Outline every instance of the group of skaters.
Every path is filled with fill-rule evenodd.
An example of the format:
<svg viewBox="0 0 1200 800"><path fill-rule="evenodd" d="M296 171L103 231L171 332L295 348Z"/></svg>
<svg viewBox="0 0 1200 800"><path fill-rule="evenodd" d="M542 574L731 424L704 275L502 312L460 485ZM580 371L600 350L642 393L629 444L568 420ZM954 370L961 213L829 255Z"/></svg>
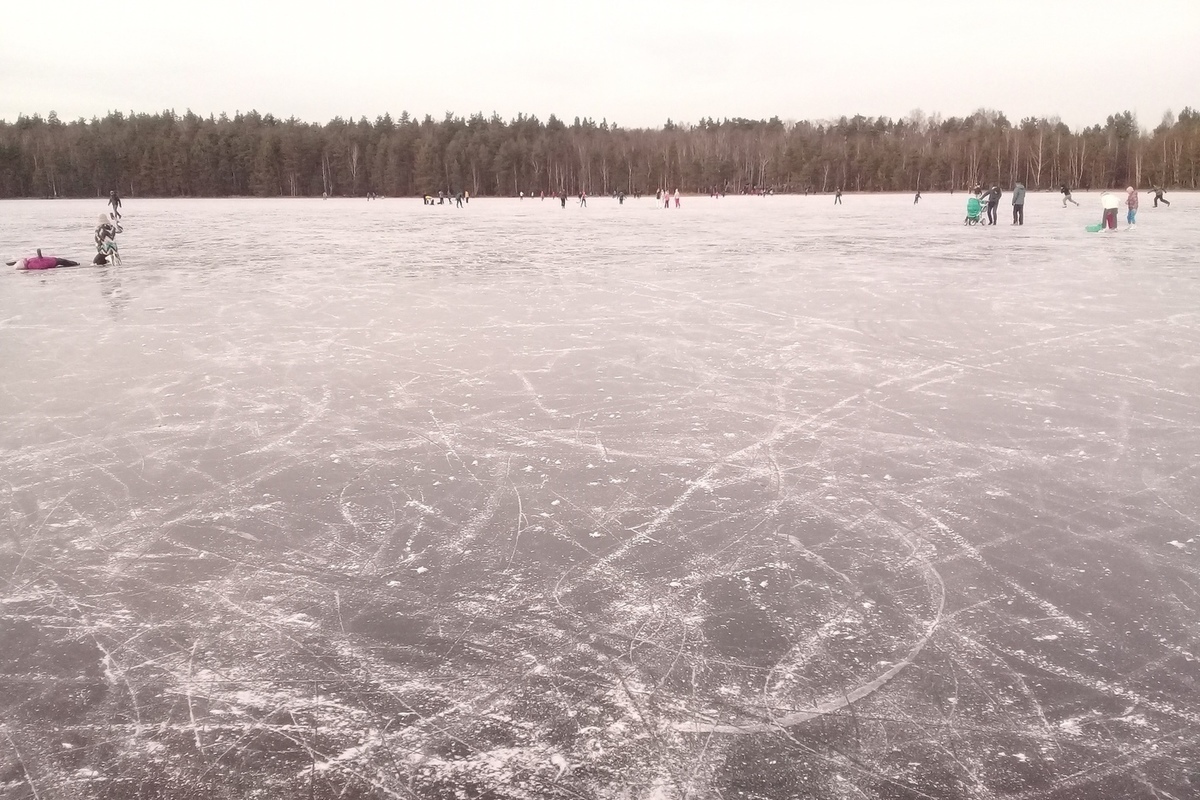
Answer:
<svg viewBox="0 0 1200 800"><path fill-rule="evenodd" d="M1150 190L1153 196L1153 207L1157 208L1160 202L1168 207L1172 204L1164 198L1164 188L1156 186ZM1063 196L1063 208L1065 208L1069 202L1078 207L1079 203L1072 199L1071 190L1065 183L1060 190ZM1136 191L1131 187L1127 187L1127 193ZM1132 208L1137 208L1136 202Z"/></svg>
<svg viewBox="0 0 1200 800"><path fill-rule="evenodd" d="M92 265L103 266L110 264L121 265L121 260L115 236L124 231L121 222L121 212L122 200L114 189L105 205L112 210L99 214L94 234L94 241L97 252L92 261ZM41 249L37 247L35 255L21 258L6 263L10 266L25 270L42 270L63 267L79 266L79 262L55 256L44 256Z"/></svg>
<svg viewBox="0 0 1200 800"><path fill-rule="evenodd" d="M469 203L470 197L469 191L461 190L453 194L438 190L436 198L430 194L424 194L423 199L423 205L447 205L452 202L460 208Z"/></svg>
<svg viewBox="0 0 1200 800"><path fill-rule="evenodd" d="M560 208L565 208L570 195L564 190L562 190L556 194L551 194L552 198L557 197L560 203ZM587 207L587 196L586 192L581 190L575 196L580 207ZM546 195L544 191L539 193L540 199L544 200ZM623 194L619 201L623 204ZM532 191L529 197L533 197Z"/></svg>
<svg viewBox="0 0 1200 800"><path fill-rule="evenodd" d="M1107 229L1110 233L1116 230L1118 213L1121 203L1118 197L1110 192L1104 192L1101 197L1103 216L1099 224L1088 229L1100 230ZM1139 206L1139 199L1137 190L1130 185L1126 190L1126 196L1124 204L1127 209L1126 219L1127 229L1136 227L1136 218ZM1160 202L1169 208L1170 202L1164 198L1164 190L1160 187L1154 187L1151 191L1153 198L1153 207L1157 208Z"/></svg>
<svg viewBox="0 0 1200 800"><path fill-rule="evenodd" d="M1004 193L997 184L985 189L981 184L975 184L968 202L968 211L964 223L979 222L989 225L998 225L998 209ZM1016 182L1011 193L1012 225L1024 226L1024 208L1027 190L1021 182ZM454 201L459 208L469 201L469 193L461 191L453 195L439 191L436 198L428 194L423 197L426 205L441 205ZM660 188L655 193L655 200L662 203L664 208L670 208L673 198L675 208L681 208L681 193L677 187L673 192ZM1137 191L1132 187L1128 187L1126 202L1128 209L1127 219L1130 226L1134 226L1138 203ZM1064 209L1068 203L1079 205L1073 198L1070 187L1064 184L1060 189ZM1155 208L1161 202L1167 206L1171 203L1164 198L1164 189L1156 187L1152 190ZM558 199L562 208L566 208L568 193L564 190L549 195L554 199ZM1103 201L1105 205L1105 225L1109 225L1110 195L1105 193ZM843 189L839 186L834 189L834 205L842 205ZM587 207L587 193L580 190L575 196L581 207ZM626 192L613 190L612 196L622 205L626 196ZM923 197L918 189L912 199L915 206ZM545 191L536 194L544 202L547 196ZM710 195L715 198L723 195L714 189ZM527 195L521 190L517 196L522 201ZM532 199L536 193L531 191L527 196ZM640 191L634 195L640 199ZM1111 205L1111 209L1116 209L1118 205ZM1116 227L1114 215L1112 225ZM810 194L806 187L805 194Z"/></svg>
<svg viewBox="0 0 1200 800"><path fill-rule="evenodd" d="M967 214L964 223L977 221L982 210L986 209L987 225L997 225L997 211L1003 193L997 185L985 190L977 183L968 201ZM1103 215L1100 225L1093 227L1097 230L1106 228L1112 232L1117 226L1117 213L1122 201L1114 194L1106 191L1101 196ZM1012 225L1023 225L1026 187L1017 181L1012 192ZM1124 203L1127 209L1126 219L1128 227L1134 227L1140 202L1138 192L1133 186L1128 186ZM1063 208L1069 203L1079 206L1072 196L1072 189L1064 183L1060 188ZM1164 196L1164 190L1156 185L1151 191L1156 209L1160 202L1169 207L1170 203ZM921 196L918 190L913 203L919 202Z"/></svg>
<svg viewBox="0 0 1200 800"><path fill-rule="evenodd" d="M423 205L446 205L453 203L458 207L463 207L470 199L469 192L461 191L452 194L444 191L439 191L436 196L427 193L423 197ZM673 199L675 208L681 208L681 192L677 187L673 193L664 189L656 190L655 201L662 202L664 208L670 208ZM523 191L518 191L517 198L522 201L527 197L531 199L536 196L543 201L548 197L545 191L541 191L536 194L532 191L527 194ZM564 190L550 194L552 199L558 199L561 207L565 208L570 195ZM574 196L579 206L587 207L588 194L581 190ZM611 196L623 205L627 195L624 191L614 191ZM640 199L640 191L634 195ZM368 200L372 198L372 193L368 193Z"/></svg>
<svg viewBox="0 0 1200 800"><path fill-rule="evenodd" d="M1120 198L1115 193L1104 191L1100 197L1103 213L1101 222L1088 228L1093 231L1107 230L1113 233L1117 228L1118 211L1122 204ZM1140 204L1138 190L1134 187L1129 185L1126 189L1126 196L1123 203L1127 211L1126 216L1127 229L1136 227L1136 219ZM1153 198L1153 207L1157 208L1160 202L1169 207L1170 203L1164 196L1164 189L1156 185L1150 191ZM1071 189L1064 184L1060 190L1063 196L1063 208L1070 202L1076 206L1080 205L1071 196Z"/></svg>
<svg viewBox="0 0 1200 800"><path fill-rule="evenodd" d="M560 190L559 192L550 194L551 199L558 199L562 208L565 208L568 198L573 197L564 190ZM536 196L543 201L546 199L547 195L545 191L541 191L536 194L532 191L527 194L523 191L519 191L517 196L519 200L524 200L527 195L531 200ZM587 207L587 196L586 192L581 190L577 194L573 195L581 207ZM624 192L614 192L613 197L623 204L624 198Z"/></svg>

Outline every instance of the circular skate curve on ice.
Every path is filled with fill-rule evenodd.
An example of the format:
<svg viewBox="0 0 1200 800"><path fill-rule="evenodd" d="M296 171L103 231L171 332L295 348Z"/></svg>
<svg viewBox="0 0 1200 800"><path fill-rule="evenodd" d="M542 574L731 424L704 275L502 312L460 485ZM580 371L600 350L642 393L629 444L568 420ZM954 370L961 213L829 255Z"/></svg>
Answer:
<svg viewBox="0 0 1200 800"><path fill-rule="evenodd" d="M877 691L915 661L938 628L944 612L946 591L943 579L931 562L925 560L923 566L936 612L923 634L915 643L905 657L873 679L811 708L796 711L773 718L769 721L754 721L748 720L720 723L697 720L674 722L671 727L678 732L701 734L727 734L738 735L766 733L797 725L843 709ZM788 534L787 538L798 550L804 550L803 543Z"/></svg>

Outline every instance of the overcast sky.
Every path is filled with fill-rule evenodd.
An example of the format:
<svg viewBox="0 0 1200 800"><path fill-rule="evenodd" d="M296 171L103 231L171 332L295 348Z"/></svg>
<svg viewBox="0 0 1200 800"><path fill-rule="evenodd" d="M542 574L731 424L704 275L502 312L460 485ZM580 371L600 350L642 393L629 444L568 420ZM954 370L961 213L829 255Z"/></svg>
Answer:
<svg viewBox="0 0 1200 800"><path fill-rule="evenodd" d="M843 0L578 2L574 0L444 0L373 2L225 2L13 0L0 15L0 120L54 110L64 120L122 111L192 110L201 114L255 110L312 121L407 111L416 116L497 112L506 119L522 112L571 120L577 115L633 126L659 127L668 118L689 123L703 117L822 119L856 114L901 117L916 109L958 117L983 106L1003 111L1014 122L1027 115L1058 116L1073 127L1096 123L1115 111L1133 110L1144 127L1157 125L1164 111L1200 105L1200 0Z"/></svg>

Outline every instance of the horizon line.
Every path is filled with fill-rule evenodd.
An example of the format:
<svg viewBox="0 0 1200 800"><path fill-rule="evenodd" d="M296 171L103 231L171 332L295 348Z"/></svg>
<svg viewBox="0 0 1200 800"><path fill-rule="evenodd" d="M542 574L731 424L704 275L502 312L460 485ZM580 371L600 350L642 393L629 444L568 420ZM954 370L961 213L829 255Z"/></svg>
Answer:
<svg viewBox="0 0 1200 800"><path fill-rule="evenodd" d="M923 126L954 120L968 120L979 117L993 123L1002 115L1011 127L1029 119L1054 124L1066 124L1058 113L1044 116L1027 115L1013 122L1003 110L980 106L968 114L948 116L939 111L927 112L917 107L902 116L854 114L842 114L836 117L785 117L775 114L770 117L719 116L707 115L696 120L677 121L669 117L658 126L626 126L603 117L598 121L593 117L576 115L569 119L552 112L544 120L535 113L518 112L507 119L494 109L490 114L479 110L464 115L447 109L440 118L430 113L412 114L406 108L395 114L386 110L371 120L365 114L342 116L337 114L325 122L300 118L293 114L282 116L272 111L263 112L256 109L198 113L188 106L182 114L174 107L150 111L107 109L104 115L78 115L68 118L59 117L55 108L45 112L17 112L17 118L0 117L0 125L16 125L23 119L48 120L52 116L64 124L89 123L117 115L127 118L170 114L177 117L194 116L204 120L234 119L239 116L255 114L285 122L293 121L309 125L324 125L339 121L356 124L364 120L371 124L389 116L394 122L407 115L409 120L421 125L427 119L439 124L449 121L468 122L478 117L491 121L497 118L506 125L522 121L535 121L544 125L553 119L571 128L577 123L630 131L664 131L671 127L693 129L706 122L720 124L743 122L766 124L777 122L787 127L803 123L814 125L831 126L858 118L869 121L915 122ZM1136 111L1127 108L1111 112L1108 117L1129 113L1141 129L1144 124ZM1103 126L1102 120L1078 127L1066 125L1074 134L1095 126ZM1177 119L1179 115L1171 107L1162 113L1159 125L1169 117ZM1179 113L1195 111L1191 105L1184 104Z"/></svg>

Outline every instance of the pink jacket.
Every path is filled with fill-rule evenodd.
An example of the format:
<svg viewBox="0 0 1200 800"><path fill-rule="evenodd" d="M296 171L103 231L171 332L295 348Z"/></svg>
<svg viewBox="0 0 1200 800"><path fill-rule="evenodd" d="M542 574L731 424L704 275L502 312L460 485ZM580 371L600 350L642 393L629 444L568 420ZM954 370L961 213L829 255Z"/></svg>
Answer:
<svg viewBox="0 0 1200 800"><path fill-rule="evenodd" d="M24 258L25 264L23 268L27 270L37 270L48 269L56 267L58 259L55 257L36 257Z"/></svg>

